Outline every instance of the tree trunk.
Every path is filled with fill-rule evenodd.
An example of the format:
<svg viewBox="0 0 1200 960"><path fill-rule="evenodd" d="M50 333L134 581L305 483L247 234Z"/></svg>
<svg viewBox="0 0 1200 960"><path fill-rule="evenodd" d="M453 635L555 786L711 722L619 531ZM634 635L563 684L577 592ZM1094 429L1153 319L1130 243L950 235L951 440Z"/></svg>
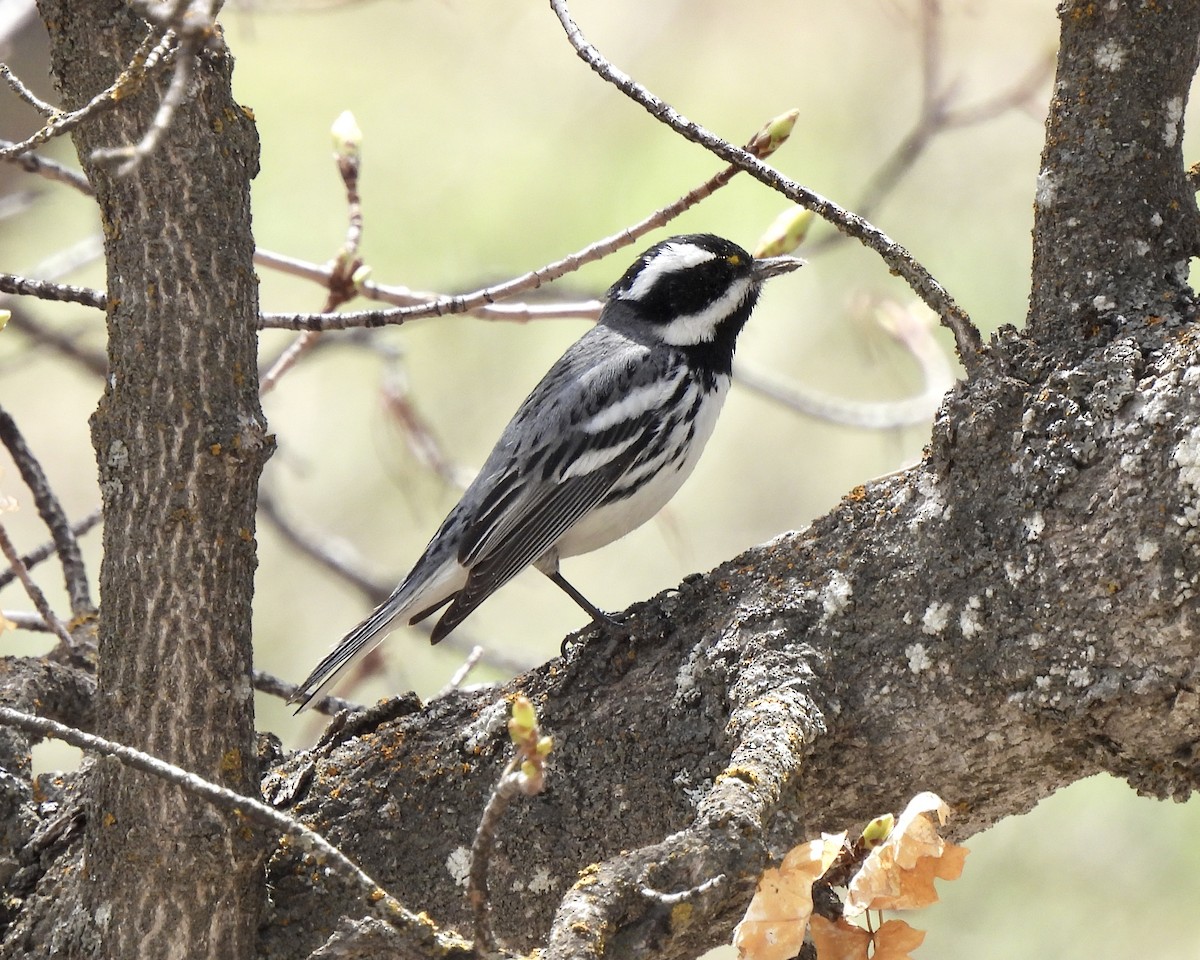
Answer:
<svg viewBox="0 0 1200 960"><path fill-rule="evenodd" d="M256 330L258 307L248 183L258 170L258 143L254 123L230 95L231 58L217 39L198 58L192 89L160 146L125 178L91 159L94 149L136 143L152 121L164 90L153 82L77 129L76 147L97 197L105 234L110 377L91 426L104 504L104 559L101 567L97 731L247 794L257 789L251 682L251 602L256 561L255 510L258 477L271 448L257 395ZM93 771L85 851L87 898L99 957L247 957L252 955L261 893L261 835L154 778L103 761ZM54 72L67 106L78 107L113 80L114 66L128 61L147 31L125 3L45 0L41 11L51 33Z"/></svg>

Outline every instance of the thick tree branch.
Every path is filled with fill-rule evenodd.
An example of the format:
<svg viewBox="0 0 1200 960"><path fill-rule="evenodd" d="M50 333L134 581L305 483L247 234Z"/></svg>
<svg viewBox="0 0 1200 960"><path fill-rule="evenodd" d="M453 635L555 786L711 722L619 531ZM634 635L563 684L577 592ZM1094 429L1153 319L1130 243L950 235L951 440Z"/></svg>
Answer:
<svg viewBox="0 0 1200 960"><path fill-rule="evenodd" d="M1030 807L1057 787L1102 770L1124 777L1146 794L1183 798L1200 787L1200 640L1193 629L1200 578L1200 354L1187 327L1188 301L1183 295L1159 303L1160 321L1131 338L1115 327L1081 356L1075 338L1055 339L1054 308L1023 336L1007 330L991 347L996 361L946 398L923 465L852 491L837 509L803 532L782 537L633 610L626 642L587 632L565 663L554 662L493 693L455 694L304 759L314 772L296 809L320 821L337 810L336 836L352 847L382 809L437 812L436 837L400 826L362 856L376 876L405 876L426 890L426 906L453 923L466 918L453 864L474 823L452 812L465 796L483 797L502 757L502 698L519 689L533 698L558 747L548 794L526 807L492 868L496 918L512 917L500 940L528 949L549 940L550 957L691 957L731 928L765 859L820 830L857 826L922 789L935 789L955 805L960 836ZM298 888L294 864L276 859L271 878L295 912L329 928L348 907ZM696 890L685 917L641 889ZM1163 266L1145 275L1170 278L1179 244L1164 244L1146 254ZM1121 244L1104 243L1108 276L1125 278ZM1175 44L1194 52L1197 31L1177 21ZM1186 98L1187 76L1177 70L1169 94ZM1072 227L1111 236L1111 219ZM1145 289L1117 283L1113 296L1145 296ZM1093 62L1059 63L1061 71L1093 69ZM1082 28L1066 7L1064 33Z"/></svg>
<svg viewBox="0 0 1200 960"><path fill-rule="evenodd" d="M1199 55L1200 5L1180 0L1151 4L1096 4L1073 0L1062 5L1063 34L1035 205L1033 280L1028 324L1030 331L1045 343L1088 345L1159 323L1169 304L1192 299L1187 283L1189 259L1200 251L1200 220L1182 154L1184 114Z"/></svg>
<svg viewBox="0 0 1200 960"><path fill-rule="evenodd" d="M960 813L954 831L963 836L1031 806L1059 786L1104 769L1129 779L1144 793L1182 797L1200 786L1198 637L1186 626L1196 615L1200 564L1193 543L1200 522L1200 398L1200 357L1185 336L1148 355L1124 341L1068 376L985 378L947 402L926 464L855 491L808 531L780 538L631 611L628 641L587 632L566 662L555 661L494 692L457 693L283 767L312 771L293 803L386 884L405 878L425 891L424 906L448 922L466 925L465 904L450 865L473 834L476 813L462 798L484 796L504 757L504 697L517 689L531 696L556 743L549 790L516 813L493 866L492 888L500 940L527 949L549 934L553 956L690 956L732 927L766 858L823 828L852 828L924 788L936 788ZM282 952L298 950L301 917L329 930L353 905L304 886L298 862L273 863L272 881L287 922L268 936ZM691 903L697 927L675 930L670 909L638 889L688 890L725 874ZM998 346L1008 358L1021 357L1029 342L1011 335ZM394 823L378 843L380 810Z"/></svg>

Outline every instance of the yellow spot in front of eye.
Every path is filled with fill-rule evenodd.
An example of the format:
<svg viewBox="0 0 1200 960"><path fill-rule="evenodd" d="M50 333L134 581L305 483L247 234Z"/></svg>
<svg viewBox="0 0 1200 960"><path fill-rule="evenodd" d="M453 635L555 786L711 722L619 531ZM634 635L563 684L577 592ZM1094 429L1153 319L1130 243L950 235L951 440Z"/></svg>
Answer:
<svg viewBox="0 0 1200 960"><path fill-rule="evenodd" d="M738 254L732 254L726 258L728 263L732 266L740 266L742 261L742 257Z"/></svg>

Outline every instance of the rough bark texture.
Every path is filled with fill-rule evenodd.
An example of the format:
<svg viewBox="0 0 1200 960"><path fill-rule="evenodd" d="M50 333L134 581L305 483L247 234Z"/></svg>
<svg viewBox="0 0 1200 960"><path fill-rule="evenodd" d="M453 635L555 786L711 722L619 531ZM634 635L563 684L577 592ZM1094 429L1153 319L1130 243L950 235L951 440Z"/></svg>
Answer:
<svg viewBox="0 0 1200 960"><path fill-rule="evenodd" d="M1194 188L1187 182L1182 153L1184 112L1196 64L1196 49L1190 46L1195 6L1186 2L1116 3L1074 2L1060 6L1063 29L1035 208L1033 284L1027 331L1046 349L1084 351L1150 323L1178 297L1189 299L1188 259L1196 253L1198 238Z"/></svg>
<svg viewBox="0 0 1200 960"><path fill-rule="evenodd" d="M727 937L767 860L823 828L848 828L929 788L952 802L960 837L1025 809L1060 786L1104 769L1154 796L1184 798L1200 787L1200 600L1200 350L1182 264L1200 250L1197 208L1185 184L1178 129L1200 46L1200 6L1160 1L1063 4L1063 41L1038 200L1030 318L1025 332L1003 329L987 348L981 372L947 396L922 465L852 491L831 514L633 609L627 638L584 633L569 654L499 689L458 692L423 705L410 697L341 723L319 747L271 765L263 794L332 838L406 905L466 930L465 861L487 794L508 754L504 699L518 689L532 697L555 744L546 794L514 805L502 823L490 876L496 932L513 948L547 947L545 957L689 957ZM110 257L130 257L130 273L111 290L116 383L95 422L110 519L105 567L102 690L122 682L121 700L100 699L99 725L212 776L231 720L203 698L245 663L212 667L242 628L252 554L232 532L253 529L238 486L252 482L258 459L237 460L239 430L258 424L256 407L234 375L248 319L239 311L223 346L207 339L203 298L249 279L247 236L232 234L233 265L179 252L206 237L192 159L153 185L99 183L111 226ZM253 855L225 833L226 823L146 784L122 778L104 786L88 819L88 886L132 924L177 897L221 897L196 876L227 856L230 901L204 903L209 914L254 907ZM406 941L308 852L291 842L278 845L267 870L272 905L256 945L261 957L416 955ZM13 818L28 833L18 925L28 944L53 944L79 886L79 779L57 787L66 826ZM140 531L175 565L168 582L147 581L128 541ZM113 867L136 802L144 851L135 884ZM193 308L140 284L162 263L195 265L195 275L174 278ZM190 870L182 885L151 826L175 814L190 818L171 829ZM190 702L165 704L148 687L187 675ZM217 58L196 106L221 117ZM142 361L169 356L172 389L139 374ZM229 104L230 153L247 149L238 112ZM180 131L178 143L212 143L201 126ZM154 199L150 231L127 218ZM249 223L242 207L226 211L227 231ZM245 692L222 690L217 701L240 710ZM153 470L180 477L179 487L153 487ZM236 178L227 170L224 203L240 202ZM210 352L204 386L189 354ZM674 903L653 895L705 888ZM243 948L229 931L227 956L249 956ZM90 53L62 50L60 67ZM218 581L233 566L245 582ZM128 306L151 293L144 315ZM169 233L183 210L188 230ZM231 592L203 604L217 584Z"/></svg>
<svg viewBox="0 0 1200 960"><path fill-rule="evenodd" d="M91 161L94 149L137 143L154 116L165 86L153 82L79 129L75 145L97 195L105 234L110 378L92 424L105 512L96 730L241 791L253 791L257 778L250 676L250 614L255 564L254 519L257 479L270 447L257 397L256 354L257 292L250 227L249 180L257 171L258 141L252 122L230 96L231 58L216 44L198 58L193 88L159 149L127 178ZM252 952L261 898L261 836L174 788L106 762L92 768L86 833L84 903L55 934L55 945L82 957L240 957ZM46 0L41 9L51 33L53 68L67 106L78 106L109 84L147 32L125 3ZM30 955L44 954L46 943L29 942Z"/></svg>

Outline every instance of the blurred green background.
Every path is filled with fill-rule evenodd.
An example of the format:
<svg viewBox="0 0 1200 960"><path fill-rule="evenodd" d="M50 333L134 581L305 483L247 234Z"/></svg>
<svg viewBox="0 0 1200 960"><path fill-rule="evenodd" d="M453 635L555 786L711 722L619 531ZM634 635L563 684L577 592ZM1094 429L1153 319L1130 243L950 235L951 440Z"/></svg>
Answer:
<svg viewBox="0 0 1200 960"><path fill-rule="evenodd" d="M262 139L262 171L254 185L255 231L260 247L320 263L335 255L345 230L345 198L331 159L330 123L349 108L363 131L364 254L377 281L445 292L465 291L526 271L625 227L699 183L720 166L702 150L681 141L597 78L574 56L547 4L411 0L302 9L292 4L227 7L222 22L236 58L236 96L254 111ZM445 317L382 331L373 342L399 360L331 338L266 396L265 409L279 444L264 485L296 525L340 542L381 582L403 575L457 494L420 464L380 399L383 380L398 373L449 458L466 472L478 466L518 403L562 349L587 327L583 321L552 320L524 325ZM791 106L801 111L795 136L772 161L786 173L845 205L855 207L874 173L914 126L920 100L922 34L916 1L578 2L572 12L591 40L614 61L690 117L737 143ZM1196 958L1200 952L1200 800L1175 806L1138 798L1120 781L1097 779L1074 786L973 840L964 878L943 888L945 903L910 921L930 931L918 957ZM927 427L872 433L808 419L736 387L701 466L661 518L605 551L566 562L565 574L600 606L616 610L825 512L851 487L919 458ZM924 262L986 330L1024 320L1033 196L1049 80L1030 99L986 122L939 134L871 218ZM738 360L836 398L900 400L920 388L915 364L871 322L867 300L913 301L876 257L846 243L819 253L801 273L773 283L740 343ZM0 335L0 401L18 420L73 517L98 504L87 421L101 387L96 377L40 349L12 327ZM319 569L261 522L255 645L258 668L298 682L325 650L370 608L363 596ZM1053 55L1057 26L1049 0L946 3L938 45L939 84L964 108L995 97ZM541 576L529 571L492 598L459 632L532 666L554 655L564 634L583 625L578 609ZM37 275L51 255L98 232L89 201L9 167L0 171L5 196L29 194L29 209L0 222L0 270ZM557 283L547 295L581 299L599 295L642 247L673 232L711 230L750 247L783 206L777 196L745 177L641 244ZM427 696L438 690L463 659L461 647L430 648L419 634L398 633L386 645L375 677L344 695L367 701L408 688ZM323 293L313 285L261 269L264 310L319 310ZM23 302L22 310L102 351L102 319L95 312ZM21 506L4 521L24 550L45 539L11 464L1 463L0 488ZM320 724L262 696L259 722L294 746L311 741ZM17 72L49 97L37 31L8 53ZM0 93L0 134L17 139L35 129L34 116ZM3 633L0 654L29 654L47 648L35 634ZM94 263L62 279L101 287ZM263 357L274 357L292 335L264 335ZM56 601L63 593L49 564L40 579ZM10 587L0 606L24 610L26 600ZM504 679L503 671L484 664L471 680ZM73 163L68 143L45 152ZM95 572L98 535L84 541Z"/></svg>

